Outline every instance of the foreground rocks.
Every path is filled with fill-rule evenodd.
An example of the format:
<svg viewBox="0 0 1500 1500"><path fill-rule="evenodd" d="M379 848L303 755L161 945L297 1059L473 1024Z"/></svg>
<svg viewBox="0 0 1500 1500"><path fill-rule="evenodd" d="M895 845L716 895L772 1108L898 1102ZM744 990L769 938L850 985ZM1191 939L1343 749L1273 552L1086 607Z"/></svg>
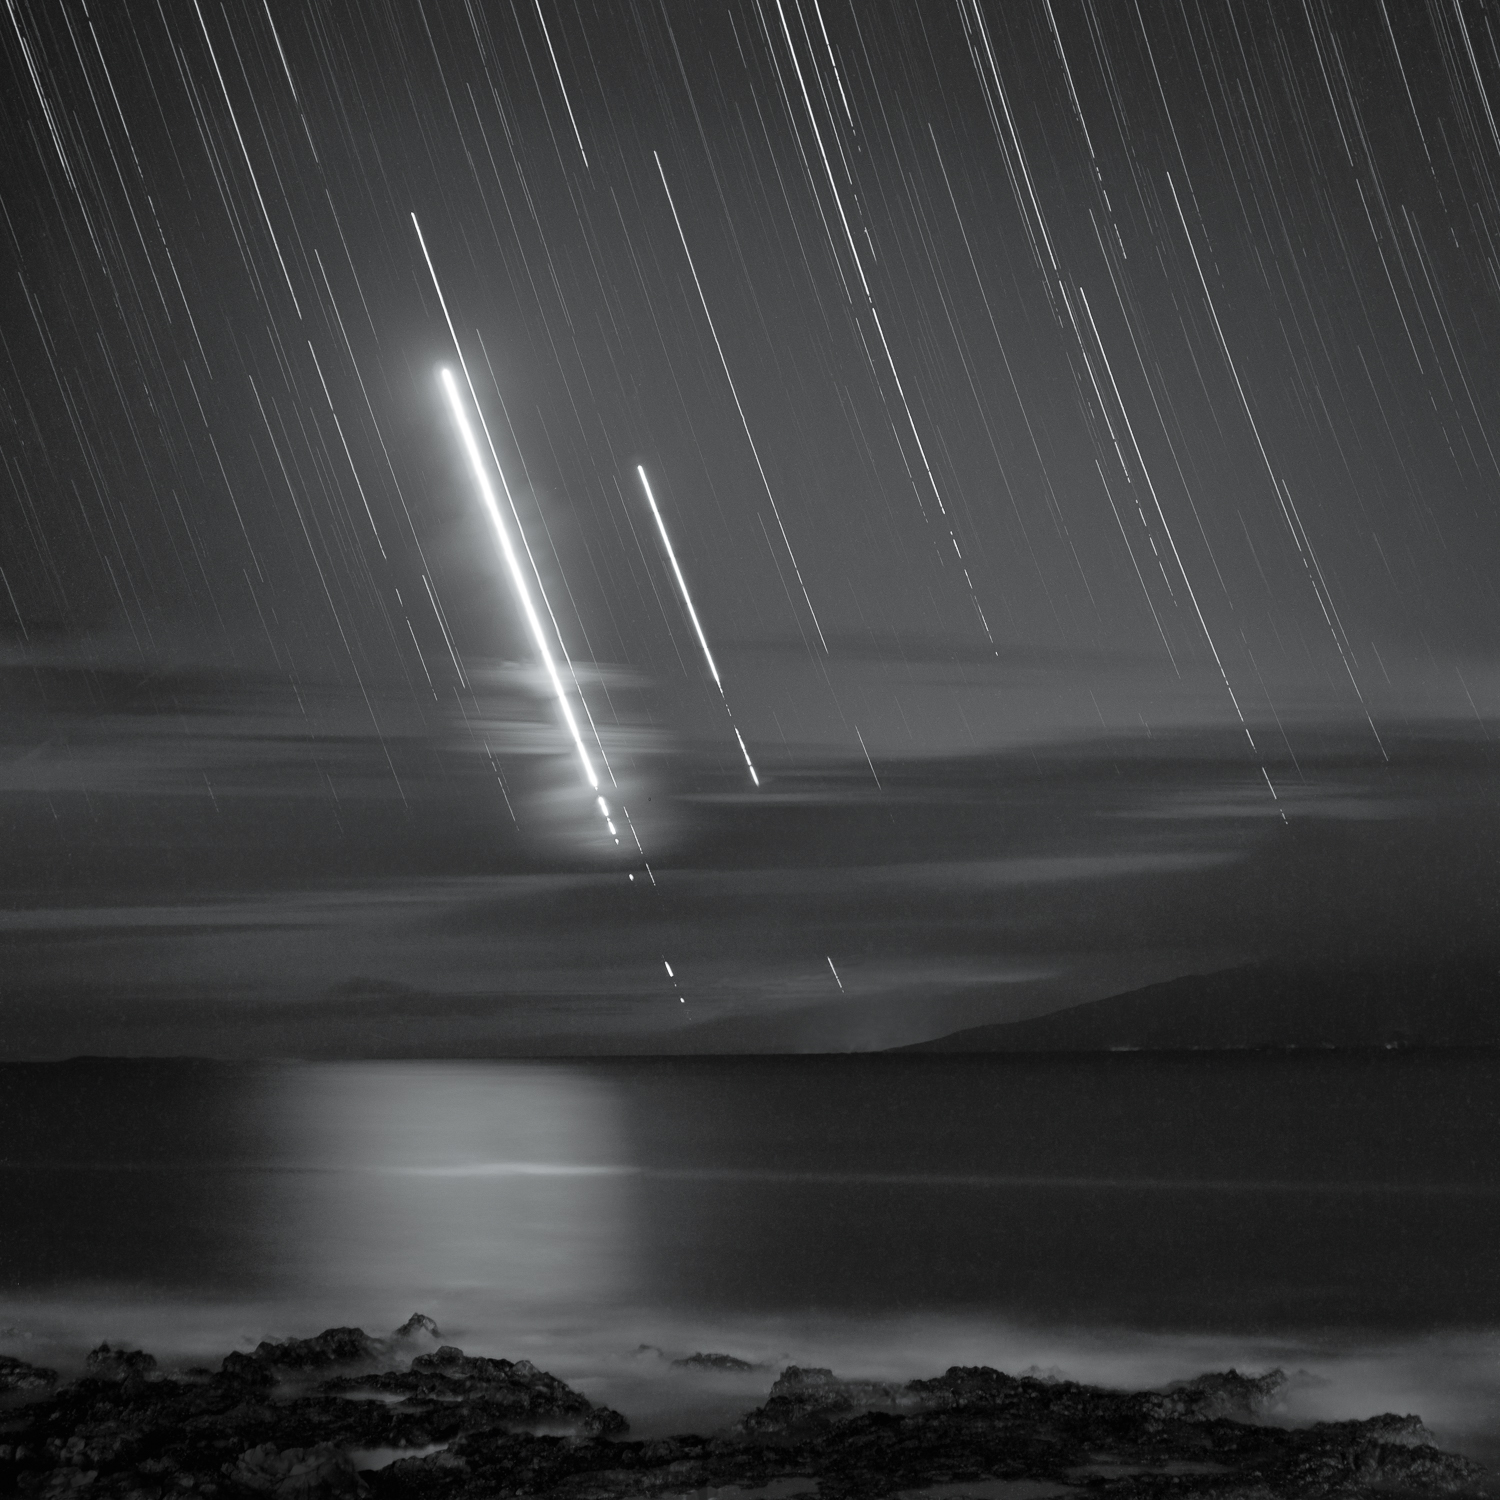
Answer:
<svg viewBox="0 0 1500 1500"><path fill-rule="evenodd" d="M218 1371L163 1372L149 1353L99 1346L78 1381L58 1387L55 1374L8 1359L0 1363L0 1489L55 1500L276 1497L280 1500L489 1500L526 1496L579 1500L677 1496L841 1500L896 1496L909 1500L1044 1500L1048 1497L1219 1497L1223 1500L1479 1495L1480 1469L1462 1458L1439 1451L1418 1418L1393 1416L1299 1428L1265 1425L1285 1377L1217 1373L1158 1392L1124 1393L976 1367L902 1384L838 1380L830 1371L787 1368L764 1402L723 1434L626 1442L626 1420L525 1361L483 1358L443 1344L431 1320L417 1317L386 1340L347 1327L227 1356ZM739 1369L729 1356L698 1355L681 1364Z"/></svg>
<svg viewBox="0 0 1500 1500"><path fill-rule="evenodd" d="M21 1360L0 1355L0 1394L19 1391L28 1392L45 1390L55 1385L57 1381L56 1371L31 1365Z"/></svg>

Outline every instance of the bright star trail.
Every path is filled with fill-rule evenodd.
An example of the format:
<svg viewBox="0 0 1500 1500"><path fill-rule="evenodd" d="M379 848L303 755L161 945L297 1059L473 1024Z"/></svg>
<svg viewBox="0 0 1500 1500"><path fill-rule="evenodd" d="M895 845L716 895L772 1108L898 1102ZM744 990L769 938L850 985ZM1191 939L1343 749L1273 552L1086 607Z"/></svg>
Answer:
<svg viewBox="0 0 1500 1500"><path fill-rule="evenodd" d="M729 718L752 782L758 788L760 780L739 728L734 723L726 692L692 599L664 521L643 466L637 465L637 473L646 496L685 607L701 648L704 658Z"/></svg>

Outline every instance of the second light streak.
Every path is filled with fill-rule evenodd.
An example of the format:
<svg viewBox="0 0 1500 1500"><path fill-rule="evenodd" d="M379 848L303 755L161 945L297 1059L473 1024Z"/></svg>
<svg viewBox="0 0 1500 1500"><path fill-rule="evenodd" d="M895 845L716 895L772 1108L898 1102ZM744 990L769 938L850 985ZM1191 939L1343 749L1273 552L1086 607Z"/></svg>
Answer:
<svg viewBox="0 0 1500 1500"><path fill-rule="evenodd" d="M734 721L722 680L691 597L688 587L644 467L637 464L637 472L663 544L670 565L687 613L701 647L707 665L727 713L753 784L759 788L760 780L740 730Z"/></svg>

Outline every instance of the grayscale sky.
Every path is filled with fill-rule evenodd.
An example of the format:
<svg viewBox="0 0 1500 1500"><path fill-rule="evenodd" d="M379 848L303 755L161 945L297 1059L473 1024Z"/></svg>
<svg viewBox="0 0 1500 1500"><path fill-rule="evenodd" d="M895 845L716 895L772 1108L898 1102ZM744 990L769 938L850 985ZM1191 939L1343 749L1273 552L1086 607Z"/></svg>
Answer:
<svg viewBox="0 0 1500 1500"><path fill-rule="evenodd" d="M0 335L0 1056L171 1053L328 1056L885 1047L1253 958L1327 964L1489 957L1496 904L1500 345L1500 49L1480 6L777 0L219 6L16 1L3 32ZM450 366L517 559L508 568L437 373ZM645 466L702 629L691 621L635 466Z"/></svg>

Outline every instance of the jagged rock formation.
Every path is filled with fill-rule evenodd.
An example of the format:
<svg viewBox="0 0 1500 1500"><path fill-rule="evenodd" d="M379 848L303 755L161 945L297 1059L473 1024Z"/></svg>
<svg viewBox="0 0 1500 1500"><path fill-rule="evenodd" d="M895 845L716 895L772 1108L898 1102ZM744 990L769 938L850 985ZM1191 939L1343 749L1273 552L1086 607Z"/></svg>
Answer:
<svg viewBox="0 0 1500 1500"><path fill-rule="evenodd" d="M351 1376L325 1382L320 1390L329 1395L372 1393L395 1396L410 1404L459 1404L477 1420L490 1424L534 1424L565 1422L590 1435L606 1436L627 1430L625 1420L610 1409L596 1407L555 1377L537 1369L531 1362L468 1356L454 1346L444 1346L432 1354L414 1357L407 1372L387 1372L368 1377Z"/></svg>
<svg viewBox="0 0 1500 1500"><path fill-rule="evenodd" d="M393 1340L411 1342L425 1339L440 1343L442 1338L441 1332L433 1319L423 1313L415 1313L391 1335Z"/></svg>
<svg viewBox="0 0 1500 1500"><path fill-rule="evenodd" d="M395 1351L414 1336L436 1337L429 1320L412 1320L392 1343L346 1328L228 1356L219 1372L164 1373L149 1354L100 1346L79 1381L53 1390L53 1375L11 1359L0 1366L10 1392L0 1413L0 1488L55 1500L181 1500L198 1495L233 1500L506 1500L511 1497L587 1500L716 1494L773 1500L876 1500L880 1497L1107 1497L1111 1499L1354 1500L1481 1493L1477 1465L1438 1450L1418 1418L1408 1416L1291 1428L1260 1423L1286 1383L1281 1375L1212 1374L1157 1392L1125 1393L971 1367L904 1384L840 1380L827 1370L787 1368L761 1406L719 1436L624 1442L625 1421L529 1363L473 1356L447 1345L391 1369ZM692 1357L703 1368L721 1368L713 1355Z"/></svg>
<svg viewBox="0 0 1500 1500"><path fill-rule="evenodd" d="M672 1367L677 1368L739 1372L749 1371L760 1368L753 1363L729 1354L714 1352L695 1352L694 1354L671 1361Z"/></svg>
<svg viewBox="0 0 1500 1500"><path fill-rule="evenodd" d="M56 1385L57 1375L55 1371L32 1365L24 1361L8 1356L0 1356L0 1393L41 1391Z"/></svg>
<svg viewBox="0 0 1500 1500"><path fill-rule="evenodd" d="M131 1379L148 1379L157 1371L157 1362L153 1356L142 1351L113 1348L107 1343L102 1343L86 1356L86 1371L89 1378L102 1381L121 1382Z"/></svg>

